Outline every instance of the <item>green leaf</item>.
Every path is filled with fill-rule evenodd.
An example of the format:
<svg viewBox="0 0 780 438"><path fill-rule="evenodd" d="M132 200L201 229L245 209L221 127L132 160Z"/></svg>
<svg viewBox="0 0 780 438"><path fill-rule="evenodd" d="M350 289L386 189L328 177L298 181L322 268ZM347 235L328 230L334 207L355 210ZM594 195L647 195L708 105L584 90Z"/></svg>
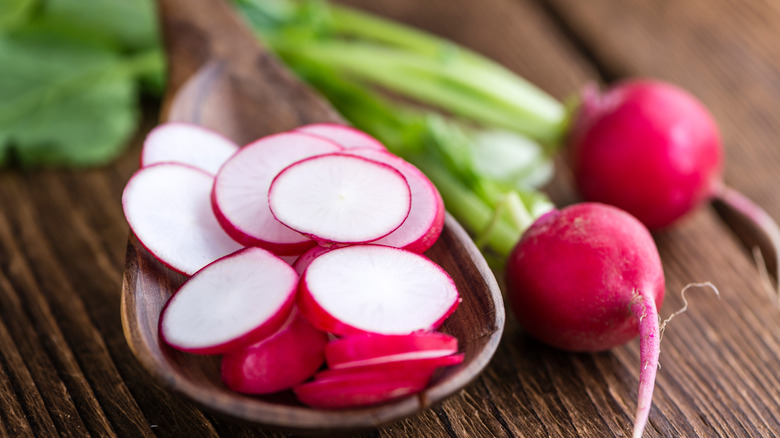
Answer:
<svg viewBox="0 0 780 438"><path fill-rule="evenodd" d="M0 165L17 164L24 166L50 166L61 165L78 166L103 164L117 156L133 131L138 119L134 71L129 65L135 66L111 52L83 46L70 42L30 36L10 38L0 37L0 110Z"/></svg>

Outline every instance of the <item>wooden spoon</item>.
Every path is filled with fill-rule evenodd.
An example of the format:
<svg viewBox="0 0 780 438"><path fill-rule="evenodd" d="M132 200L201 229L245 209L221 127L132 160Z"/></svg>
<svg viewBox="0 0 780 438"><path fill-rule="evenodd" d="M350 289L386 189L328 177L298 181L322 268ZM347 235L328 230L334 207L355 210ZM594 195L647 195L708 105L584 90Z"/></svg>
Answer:
<svg viewBox="0 0 780 438"><path fill-rule="evenodd" d="M426 254L448 271L456 282L463 300L457 311L442 325L442 330L457 337L466 360L459 366L446 370L423 393L391 403L358 409L329 411L311 409L297 402L290 391L266 397L252 397L231 392L220 381L219 358L183 354L165 345L158 336L158 318L164 303L186 278L167 269L147 252L132 235L129 240L123 281L121 314L126 339L139 361L160 383L211 411L230 417L298 433L333 433L373 428L417 413L459 391L480 373L495 352L503 330L505 314L500 290L484 259L460 225L448 215L441 238ZM307 123L321 121L338 122L342 120L328 105L287 71L266 51L259 46L255 38L235 16L229 6L218 0L159 0L164 38L169 59L169 86L162 113L162 121L184 121L199 124L221 132L240 144Z"/></svg>

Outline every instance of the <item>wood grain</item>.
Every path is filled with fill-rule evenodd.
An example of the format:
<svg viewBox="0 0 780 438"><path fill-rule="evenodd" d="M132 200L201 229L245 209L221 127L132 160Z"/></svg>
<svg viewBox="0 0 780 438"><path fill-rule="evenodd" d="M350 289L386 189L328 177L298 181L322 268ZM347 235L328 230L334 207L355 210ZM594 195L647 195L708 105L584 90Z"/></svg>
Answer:
<svg viewBox="0 0 780 438"><path fill-rule="evenodd" d="M87 171L4 171L0 176L0 436L192 436L281 437L281 432L221 419L161 388L135 359L125 341L118 316L120 283L128 232L119 202L123 186L137 166L141 138L157 120L156 101L146 104L146 122L124 156L109 167ZM726 181L760 203L775 217L780 217L780 195L777 191L778 126L773 118L778 112L778 6L771 2L608 0L483 0L379 1L349 0L353 4L449 37L505 64L561 99L589 81L607 81L630 75L654 76L677 82L704 100L722 125L727 149ZM721 289L721 300L704 291L690 291L691 310L671 323L662 342L661 365L647 436L776 436L780 428L780 386L775 372L780 366L780 315L761 289L752 260L712 211L705 209L690 217L678 228L656 235L668 282L667 299L660 313L668 315L682 304L678 292L689 281L711 280ZM552 350L525 336L510 315L502 342L489 367L465 392L420 415L360 435L364 437L513 437L626 436L633 417L638 357L637 343L599 354L572 354ZM561 205L575 201L563 167L550 191Z"/></svg>

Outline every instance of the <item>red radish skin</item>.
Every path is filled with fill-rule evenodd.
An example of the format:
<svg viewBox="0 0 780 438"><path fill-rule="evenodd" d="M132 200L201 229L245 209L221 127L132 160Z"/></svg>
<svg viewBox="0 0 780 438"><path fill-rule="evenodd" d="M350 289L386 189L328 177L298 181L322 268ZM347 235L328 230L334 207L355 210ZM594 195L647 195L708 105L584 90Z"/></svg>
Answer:
<svg viewBox="0 0 780 438"><path fill-rule="evenodd" d="M141 167L163 162L174 162L193 166L215 175L225 161L238 151L239 146L220 134L199 125L180 122L169 122L158 126L151 130L145 139L141 155Z"/></svg>
<svg viewBox="0 0 780 438"><path fill-rule="evenodd" d="M337 124L325 123L318 123L301 126L294 131L304 133L328 139L333 141L347 149L358 148L368 148L381 151L386 151L385 146L380 142L366 133L349 126Z"/></svg>
<svg viewBox="0 0 780 438"><path fill-rule="evenodd" d="M447 356L429 357L412 357L399 360L396 358L377 358L382 360L374 363L364 364L343 363L336 367L318 372L316 376L323 377L330 377L339 375L350 370L370 372L391 372L402 371L415 372L419 370L434 370L438 368L457 365L463 362L465 354L452 354Z"/></svg>
<svg viewBox="0 0 780 438"><path fill-rule="evenodd" d="M430 381L430 376L426 374L415 374L403 376L389 376L378 374L368 375L355 373L355 375L332 378L319 379L294 387L293 391L301 402L312 407L323 409L339 409L368 406L393 401L424 390Z"/></svg>
<svg viewBox="0 0 780 438"><path fill-rule="evenodd" d="M242 248L240 244L231 239L222 229L213 214L208 199L214 178L205 171L187 165L172 163L159 163L142 168L131 177L123 191L122 202L125 216L131 229L141 244L156 258L167 267L186 275L190 275L215 260Z"/></svg>
<svg viewBox="0 0 780 438"><path fill-rule="evenodd" d="M312 324L324 331L343 336L372 333L387 335L407 334L422 330L431 330L437 327L456 310L460 300L454 281L442 268L423 256L401 249L376 245L354 245L333 250L317 257L306 270L300 280L297 301L299 309Z"/></svg>
<svg viewBox="0 0 780 438"><path fill-rule="evenodd" d="M573 125L569 140L573 170L578 190L586 200L605 203L616 206L634 215L651 230L668 226L700 204L718 194L722 187L721 177L723 158L720 135L714 119L704 106L689 93L671 84L648 80L632 80L618 83L600 94L593 88L585 88L582 105Z"/></svg>
<svg viewBox="0 0 780 438"><path fill-rule="evenodd" d="M401 172L408 182L412 195L411 208L408 216L400 227L388 235L372 243L396 247L419 253L423 253L432 247L442 232L445 218L445 209L443 201L439 192L430 180L418 169L410 163L388 152L366 148L348 149L345 153L352 154L387 164Z"/></svg>
<svg viewBox="0 0 780 438"><path fill-rule="evenodd" d="M633 436L640 437L648 418L659 355L659 324L657 311L663 300L665 283L659 255L650 233L636 218L614 207L596 203L583 203L548 213L539 219L526 231L508 259L506 280L508 301L518 321L531 335L552 346L569 351L602 351L624 344L639 335L641 365L638 403Z"/></svg>
<svg viewBox="0 0 780 438"><path fill-rule="evenodd" d="M307 251L296 259L292 266L296 271L299 275L303 275L303 273L312 261L319 256L333 249L319 246L315 246Z"/></svg>
<svg viewBox="0 0 780 438"><path fill-rule="evenodd" d="M411 190L403 175L392 167L379 162L348 154L332 153L307 158L294 163L282 170L273 180L268 191L268 205L275 219L293 230L310 237L324 246L345 243L364 243L379 239L399 228L408 216L411 208Z"/></svg>
<svg viewBox="0 0 780 438"><path fill-rule="evenodd" d="M324 361L324 349L328 341L328 335L316 329L302 317L297 310L293 310L288 320L276 333L257 343L237 352L224 355L221 364L221 373L223 382L234 391L250 394L268 394L288 389L303 382L317 371Z"/></svg>
<svg viewBox="0 0 780 438"><path fill-rule="evenodd" d="M315 245L311 239L298 233L279 223L273 216L268 206L268 191L274 177L283 169L292 163L307 157L338 151L343 149L331 141L298 133L282 133L262 138L244 147L223 165L216 177L211 195L212 206L219 223L232 238L247 246L259 246L281 255L299 255Z"/></svg>
<svg viewBox="0 0 780 438"><path fill-rule="evenodd" d="M159 330L161 339L176 349L190 353L208 355L229 353L242 349L271 335L285 323L293 307L298 276L292 267L276 256L262 248L252 247L241 250L215 261L199 271L187 281L172 295L161 312Z"/></svg>
<svg viewBox="0 0 780 438"><path fill-rule="evenodd" d="M443 333L431 332L420 332L407 335L384 336L371 334L351 336L336 340L328 344L325 352L328 365L333 368L346 364L358 365L381 361L399 360L408 355L423 354L429 357L446 356L456 353L458 349L457 338Z"/></svg>

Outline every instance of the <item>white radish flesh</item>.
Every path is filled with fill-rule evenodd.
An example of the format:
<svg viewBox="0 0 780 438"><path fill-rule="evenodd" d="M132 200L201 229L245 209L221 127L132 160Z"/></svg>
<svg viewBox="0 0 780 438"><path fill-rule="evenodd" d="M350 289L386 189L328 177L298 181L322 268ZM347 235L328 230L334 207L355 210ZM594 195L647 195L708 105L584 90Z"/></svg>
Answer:
<svg viewBox="0 0 780 438"><path fill-rule="evenodd" d="M277 220L290 228L321 242L330 243L364 243L381 238L398 228L408 216L411 205L411 194L409 186L401 173L387 165L360 157L336 153L317 156L302 160L287 167L274 178L268 193L268 202L272 213Z"/></svg>
<svg viewBox="0 0 780 438"><path fill-rule="evenodd" d="M283 169L292 163L311 156L338 151L340 147L331 141L299 133L283 133L262 138L244 147L224 164L217 175L212 195L212 205L220 223L228 234L238 241L248 246L260 246L280 255L299 255L315 244L310 239L279 223L273 216L268 206L268 191L274 177Z"/></svg>
<svg viewBox="0 0 780 438"><path fill-rule="evenodd" d="M298 276L289 265L271 253L260 248L247 248L218 260L199 271L184 284L170 299L163 310L160 319L160 334L162 339L173 347L186 352L201 354L223 354L238 350L261 340L278 330L287 319L293 307Z"/></svg>
<svg viewBox="0 0 780 438"><path fill-rule="evenodd" d="M292 265L293 267L299 275L302 275L305 270L314 259L319 256L333 249L319 246L315 246L307 251L303 254L298 257Z"/></svg>
<svg viewBox="0 0 780 438"><path fill-rule="evenodd" d="M285 324L275 333L259 342L239 351L222 356L221 373L223 382L230 388L237 392L253 394L267 394L287 389L299 384L314 374L324 361L324 349L328 341L328 335L316 329L302 317L294 308Z"/></svg>
<svg viewBox="0 0 780 438"><path fill-rule="evenodd" d="M346 150L345 153L357 155L392 166L404 176L408 183L412 194L412 200L409 215L400 227L388 235L372 243L396 247L419 253L423 253L435 243L442 231L445 217L445 208L440 194L431 181L415 166L392 154L373 149L359 148Z"/></svg>
<svg viewBox="0 0 780 438"><path fill-rule="evenodd" d="M122 202L125 215L130 227L142 245L164 264L179 272L190 275L209 263L243 247L228 236L217 222L210 205L209 198L214 178L203 170L181 164L163 163L148 166L139 170L130 178L123 192Z"/></svg>
<svg viewBox="0 0 780 438"><path fill-rule="evenodd" d="M332 140L347 149L356 148L368 148L377 150L386 151L385 146L380 142L366 133L346 125L323 123L318 123L301 126L294 131L313 135Z"/></svg>
<svg viewBox="0 0 780 438"><path fill-rule="evenodd" d="M358 245L335 249L316 258L305 271L299 285L298 305L302 312L314 325L322 330L339 335L349 335L363 333L390 334L406 334L435 328L456 309L459 302L458 292L452 279L443 269L428 259L418 254L396 248L374 245Z"/></svg>
<svg viewBox="0 0 780 438"><path fill-rule="evenodd" d="M147 136L144 142L141 157L141 167L163 162L173 162L190 165L206 171L213 175L217 173L222 164L238 150L239 146L225 137L202 126L179 122L170 122L155 127Z"/></svg>
<svg viewBox="0 0 780 438"><path fill-rule="evenodd" d="M458 348L457 338L443 333L421 332L405 335L385 336L372 334L352 336L336 340L327 345L326 354L328 365L333 368L345 366L356 366L398 360L403 360L407 358L436 357L446 356L456 353Z"/></svg>

